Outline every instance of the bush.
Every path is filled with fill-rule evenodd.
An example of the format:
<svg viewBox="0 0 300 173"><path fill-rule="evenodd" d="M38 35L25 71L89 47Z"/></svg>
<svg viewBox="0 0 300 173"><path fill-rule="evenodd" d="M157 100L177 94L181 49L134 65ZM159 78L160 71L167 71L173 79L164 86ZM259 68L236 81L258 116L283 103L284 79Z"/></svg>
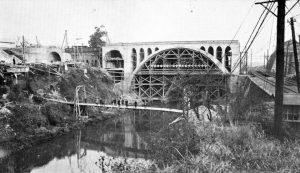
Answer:
<svg viewBox="0 0 300 173"><path fill-rule="evenodd" d="M46 126L48 123L48 121L46 117L42 115L40 109L39 111L39 106L26 104L22 104L24 105L17 105L13 107L9 108L12 112L12 113L9 117L9 123L13 129L19 132L23 132L25 128L26 129L30 131L31 131L35 128L42 126Z"/></svg>
<svg viewBox="0 0 300 173"><path fill-rule="evenodd" d="M56 126L61 125L66 122L75 119L73 118L72 117L72 110L68 105L56 103L46 103L42 108L41 110L43 115L47 118L50 124L51 125Z"/></svg>
<svg viewBox="0 0 300 173"><path fill-rule="evenodd" d="M16 84L17 85L13 85L11 88L11 90L10 90L7 98L12 101L20 101L24 100L24 94L22 93L22 89L20 85Z"/></svg>
<svg viewBox="0 0 300 173"><path fill-rule="evenodd" d="M85 86L87 93L87 100L90 102L95 102L96 98L97 97L102 99L103 100L108 100L114 97L114 93L112 92L113 84L111 79L104 73L101 70L89 68L87 69L87 73L85 76L82 69L71 69L65 74L61 77L58 83L59 90L61 95L69 100L74 100L75 90L77 86L81 85ZM83 97L83 93L81 89L79 95Z"/></svg>
<svg viewBox="0 0 300 173"><path fill-rule="evenodd" d="M163 149L162 156L174 158L173 164L171 164L165 169L175 172L179 172L183 170L191 170L203 172L270 172L300 172L300 148L299 141L289 141L287 140L283 143L275 139L267 137L263 131L255 126L245 125L246 126L222 127L211 124L208 124L197 128L197 136L193 138L200 141L196 145L196 154L183 154L187 152L183 152L182 157L167 156ZM176 140L175 143L164 143L162 147L170 150L171 146L178 146L180 142ZM184 133L188 135L188 130Z"/></svg>

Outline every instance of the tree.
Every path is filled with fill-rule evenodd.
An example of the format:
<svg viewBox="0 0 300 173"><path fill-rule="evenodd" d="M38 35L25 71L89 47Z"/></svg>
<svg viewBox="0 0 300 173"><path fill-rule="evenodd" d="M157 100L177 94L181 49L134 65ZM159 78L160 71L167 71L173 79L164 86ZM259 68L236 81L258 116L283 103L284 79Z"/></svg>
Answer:
<svg viewBox="0 0 300 173"><path fill-rule="evenodd" d="M90 36L90 40L88 42L90 47L101 47L105 45L105 40L104 42L101 38L107 34L107 32L105 31L103 31L99 28L101 27L95 27L95 32L91 35Z"/></svg>
<svg viewBox="0 0 300 173"><path fill-rule="evenodd" d="M211 109L213 109L212 105L212 101L209 95L210 95L219 87L215 88L216 84L216 80L218 77L217 78L212 76L212 75L207 74L203 75L195 75L188 74L184 75L178 75L174 80L169 92L168 93L167 98L169 102L175 101L181 104L181 109L183 109L184 118L187 118L189 109L193 110L196 115L198 119L204 118L202 114L201 112L200 114L198 107L202 105L206 107L208 111L207 119L208 118L212 122L212 118Z"/></svg>

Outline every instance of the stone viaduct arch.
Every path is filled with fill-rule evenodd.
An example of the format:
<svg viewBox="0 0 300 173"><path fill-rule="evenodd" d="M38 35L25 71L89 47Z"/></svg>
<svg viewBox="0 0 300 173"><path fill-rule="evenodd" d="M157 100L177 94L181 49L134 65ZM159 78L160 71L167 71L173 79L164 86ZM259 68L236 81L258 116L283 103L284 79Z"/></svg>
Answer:
<svg viewBox="0 0 300 173"><path fill-rule="evenodd" d="M180 75L209 75L209 78L214 78L214 86L210 88L209 93L211 98L217 99L224 96L225 86L226 85L223 77L219 77L223 74L228 74L228 70L223 68L221 63L214 57L208 54L201 50L196 50L185 48L179 47L181 48L173 48L162 50L154 54L141 64L133 73L130 79L131 81L132 90L142 99L151 100L165 100L169 90L171 88L172 84L176 78Z"/></svg>
<svg viewBox="0 0 300 173"><path fill-rule="evenodd" d="M107 55L105 54L113 50L118 50L122 56L124 64L123 68L119 68L117 73L122 73L123 79L116 82L122 82L122 88L128 91L137 87L134 83L135 76L138 75L142 77L140 74L146 72L142 68L154 57L159 55L164 56L169 51L175 49L184 49L189 52L205 59L206 58L213 62L219 70L218 73L223 74L231 73L234 74L239 74L239 68L232 72L231 69L231 65L235 64L239 58L240 52L239 42L235 40L213 40L211 41L197 41L165 42L149 42L127 43L117 43L108 45L104 47L102 53L103 57ZM197 71L198 66L193 66L198 64L179 64L177 66L181 69L187 70L192 66L196 69L196 73L200 73L201 69ZM106 58L103 58L103 67L114 77L116 69L111 68L106 66L107 62ZM158 60L157 64L152 64L158 66L152 66L152 70L161 68L164 69L168 67L166 65L174 65L172 64L159 64L160 62ZM160 71L166 78L168 71ZM203 65L198 68L205 68ZM160 67L160 65L165 65L165 66ZM153 70L156 72L158 70ZM180 65L184 65L184 66L179 66ZM187 66L185 69L185 65Z"/></svg>
<svg viewBox="0 0 300 173"><path fill-rule="evenodd" d="M25 54L24 54L26 62L27 63L43 63L48 64L57 63L61 63L65 62L72 61L72 58L70 54L65 52L64 50L59 48L53 47L42 47L38 48L27 48Z"/></svg>

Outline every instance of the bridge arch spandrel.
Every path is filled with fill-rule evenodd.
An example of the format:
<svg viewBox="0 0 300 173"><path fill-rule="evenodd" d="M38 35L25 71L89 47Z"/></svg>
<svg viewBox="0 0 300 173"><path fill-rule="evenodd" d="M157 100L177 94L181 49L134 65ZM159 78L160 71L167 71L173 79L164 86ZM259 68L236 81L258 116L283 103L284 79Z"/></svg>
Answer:
<svg viewBox="0 0 300 173"><path fill-rule="evenodd" d="M227 69L223 67L222 63L214 57L207 53L202 50L196 50L188 48L178 47L166 49L157 52L143 61L141 63L130 75L126 80L131 87L135 92L141 99L154 100L158 100L165 99L167 95L173 80L179 74L186 74L199 75L208 74L214 76L221 76L229 73ZM214 97L216 98L222 95L222 91L225 85L221 82L217 82L219 86L214 86L217 94Z"/></svg>
<svg viewBox="0 0 300 173"><path fill-rule="evenodd" d="M188 50L192 52L197 52L203 56L207 58L215 64L221 72L225 74L229 73L229 71L227 69L223 68L222 63L217 60L217 58L211 55L205 51L201 50L196 50L188 48L180 47L176 47L174 48L170 48L158 51L144 59L140 64L133 72L131 78L135 75L142 69L144 65L152 59L160 54L164 54L164 52L177 49L183 49Z"/></svg>

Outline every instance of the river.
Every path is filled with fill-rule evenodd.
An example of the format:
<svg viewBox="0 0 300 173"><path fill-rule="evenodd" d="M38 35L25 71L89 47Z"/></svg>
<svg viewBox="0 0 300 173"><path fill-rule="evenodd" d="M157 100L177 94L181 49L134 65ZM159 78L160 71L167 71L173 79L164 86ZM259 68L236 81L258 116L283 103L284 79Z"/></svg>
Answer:
<svg viewBox="0 0 300 173"><path fill-rule="evenodd" d="M168 124L173 120L179 116L179 114L167 112L142 110L134 110L124 112L112 119L97 123L82 129L74 131L66 135L58 137L46 143L35 146L28 149L19 151L9 155L0 161L0 172L23 173L23 172L34 173L43 173L66 172L74 173L81 172L104 172L108 171L130 169L127 167L148 167L154 163L150 152L152 149L150 143L152 134L157 132L164 128L169 128Z"/></svg>

